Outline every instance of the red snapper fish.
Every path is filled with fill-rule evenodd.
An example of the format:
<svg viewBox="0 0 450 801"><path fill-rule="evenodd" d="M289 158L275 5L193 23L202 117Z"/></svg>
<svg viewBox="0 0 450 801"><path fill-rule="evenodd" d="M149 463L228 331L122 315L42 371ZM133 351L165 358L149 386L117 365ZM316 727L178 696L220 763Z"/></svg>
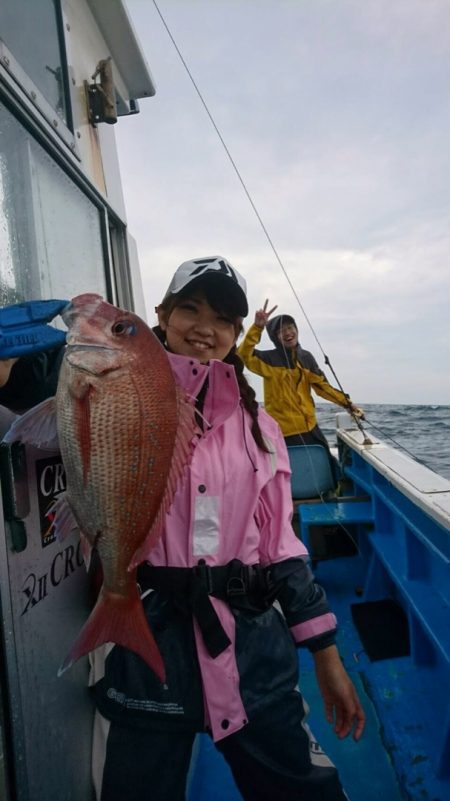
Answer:
<svg viewBox="0 0 450 801"><path fill-rule="evenodd" d="M67 490L55 503L55 530L60 539L78 525L86 559L93 547L98 551L103 571L103 584L94 608L60 669L60 674L83 655L108 642L119 644L137 653L152 669L161 680L166 681L163 661L144 614L136 581L136 564L144 559L158 538L178 482L189 459L191 441L196 428L193 406L176 384L166 352L149 327L135 314L114 307L95 294L83 294L73 299L62 315L68 329L67 344L60 372L56 396L27 412L15 421L4 440L48 444L57 432L67 483Z"/></svg>

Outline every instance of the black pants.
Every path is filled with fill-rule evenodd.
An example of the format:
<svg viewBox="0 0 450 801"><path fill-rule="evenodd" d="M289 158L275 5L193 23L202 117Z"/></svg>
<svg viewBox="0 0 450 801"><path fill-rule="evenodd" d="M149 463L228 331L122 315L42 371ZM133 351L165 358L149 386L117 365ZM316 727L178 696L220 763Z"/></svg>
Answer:
<svg viewBox="0 0 450 801"><path fill-rule="evenodd" d="M303 725L304 711L301 695L293 691L289 696L261 712L244 728L216 743L231 768L236 785L245 801L343 801L347 798L340 783L336 769L323 753L316 747L312 750L307 728ZM185 801L186 782L195 732L157 731L123 727L112 723L108 738L101 801ZM208 801L214 800L214 788Z"/></svg>

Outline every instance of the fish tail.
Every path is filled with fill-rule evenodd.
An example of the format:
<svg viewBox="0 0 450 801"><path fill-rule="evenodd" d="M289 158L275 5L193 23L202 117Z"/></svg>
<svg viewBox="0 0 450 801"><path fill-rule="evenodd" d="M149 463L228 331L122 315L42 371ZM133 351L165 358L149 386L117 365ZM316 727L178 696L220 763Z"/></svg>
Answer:
<svg viewBox="0 0 450 801"><path fill-rule="evenodd" d="M68 668L82 656L87 654L103 644L110 642L120 645L132 651L141 657L164 684L166 680L165 668L161 655L146 618L138 591L130 597L109 592L102 588L95 606L60 668L58 672L58 676L62 675Z"/></svg>

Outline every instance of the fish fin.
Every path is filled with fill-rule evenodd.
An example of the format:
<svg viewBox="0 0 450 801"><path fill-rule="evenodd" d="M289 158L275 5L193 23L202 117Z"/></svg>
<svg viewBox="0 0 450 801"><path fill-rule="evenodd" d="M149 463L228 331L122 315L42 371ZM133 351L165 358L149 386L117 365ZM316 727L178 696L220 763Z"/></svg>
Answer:
<svg viewBox="0 0 450 801"><path fill-rule="evenodd" d="M160 652L152 634L145 616L138 590L135 584L135 591L129 596L123 596L107 591L102 587L95 606L60 668L57 675L60 676L80 658L106 643L111 642L126 648L132 651L141 657L163 683L166 679L165 668Z"/></svg>
<svg viewBox="0 0 450 801"><path fill-rule="evenodd" d="M161 536L163 530L165 518L170 509L175 493L184 471L192 456L192 438L199 429L195 416L195 408L192 402L183 389L177 386L178 429L176 435L171 465L164 494L153 524L142 545L138 548L133 556L128 568L129 572L146 560L157 539Z"/></svg>
<svg viewBox="0 0 450 801"><path fill-rule="evenodd" d="M75 530L79 528L67 498L67 493L64 491L55 496L45 516L52 522L56 536L59 541L63 541Z"/></svg>
<svg viewBox="0 0 450 801"><path fill-rule="evenodd" d="M53 450L58 448L58 438L56 422L56 410L55 397L47 399L15 419L3 438L3 442L7 443L18 442L35 445L39 447Z"/></svg>

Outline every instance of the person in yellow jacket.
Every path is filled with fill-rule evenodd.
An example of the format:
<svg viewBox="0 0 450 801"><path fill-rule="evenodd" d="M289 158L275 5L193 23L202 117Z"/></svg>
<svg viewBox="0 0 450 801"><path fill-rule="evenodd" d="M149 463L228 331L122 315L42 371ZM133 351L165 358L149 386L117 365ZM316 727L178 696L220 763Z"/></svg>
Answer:
<svg viewBox="0 0 450 801"><path fill-rule="evenodd" d="M323 398L347 409L359 417L364 417L363 411L352 403L348 395L330 385L311 353L300 346L298 339L298 329L294 318L289 315L278 315L269 321L269 317L277 307L267 311L268 301L266 300L264 307L256 312L254 323L250 328L238 348L238 353L248 369L263 378L264 398L265 409L279 423L287 445L321 444L329 451L327 440L317 424L315 404L312 395L312 390ZM265 326L275 348L268 350L257 350Z"/></svg>

